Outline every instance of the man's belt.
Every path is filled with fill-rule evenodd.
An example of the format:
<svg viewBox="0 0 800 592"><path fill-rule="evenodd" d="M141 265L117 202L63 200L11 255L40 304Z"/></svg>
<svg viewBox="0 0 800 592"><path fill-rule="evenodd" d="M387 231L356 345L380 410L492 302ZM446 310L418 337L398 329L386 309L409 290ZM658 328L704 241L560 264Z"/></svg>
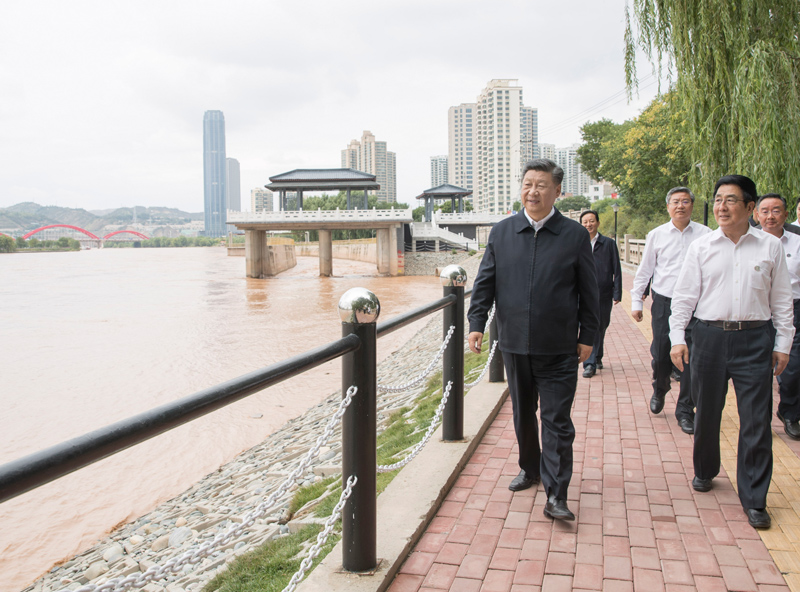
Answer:
<svg viewBox="0 0 800 592"><path fill-rule="evenodd" d="M725 331L737 331L757 328L768 324L770 322L766 320L752 321L716 321L697 319L701 322L707 325L723 329Z"/></svg>

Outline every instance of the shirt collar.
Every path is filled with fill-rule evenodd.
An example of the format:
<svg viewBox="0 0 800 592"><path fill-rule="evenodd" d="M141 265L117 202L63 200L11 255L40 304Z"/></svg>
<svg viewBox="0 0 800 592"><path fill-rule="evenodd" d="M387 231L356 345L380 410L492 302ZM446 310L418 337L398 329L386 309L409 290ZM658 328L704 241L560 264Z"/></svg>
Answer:
<svg viewBox="0 0 800 592"><path fill-rule="evenodd" d="M677 228L677 227L671 219L670 222L670 231L676 231L680 233L693 230L693 221L690 220L689 224L684 229L683 231Z"/></svg>
<svg viewBox="0 0 800 592"><path fill-rule="evenodd" d="M536 231L540 230L549 219L553 216L555 212L555 208L551 207L551 212L540 221L538 222L533 221L531 217L527 213L523 206L522 210L529 223Z"/></svg>
<svg viewBox="0 0 800 592"><path fill-rule="evenodd" d="M712 231L713 238L710 240L714 241L724 239L729 240L720 227ZM740 239L740 241L749 235L757 238L757 232L764 232L759 230L752 226L748 222L748 227L746 233L744 233Z"/></svg>

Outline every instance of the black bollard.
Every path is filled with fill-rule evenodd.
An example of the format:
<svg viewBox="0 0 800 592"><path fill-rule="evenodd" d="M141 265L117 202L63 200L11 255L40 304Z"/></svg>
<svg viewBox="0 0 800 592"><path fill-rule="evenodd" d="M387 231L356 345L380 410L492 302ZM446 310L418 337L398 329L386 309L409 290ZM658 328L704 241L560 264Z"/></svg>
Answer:
<svg viewBox="0 0 800 592"><path fill-rule="evenodd" d="M442 270L440 276L443 286L443 292L445 297L451 294L456 296L455 303L443 309L443 339L447 336L450 326L456 326L443 356L443 393L449 381L452 384L443 414L443 441L463 441L464 360L464 289L467 279L465 270L457 265L450 265Z"/></svg>
<svg viewBox="0 0 800 592"><path fill-rule="evenodd" d="M502 382L505 380L504 373L504 366L502 356L499 348L495 348L495 353L490 365L489 372L489 382ZM489 328L489 342L488 346L490 352L492 345L499 337L497 318L497 314L496 311Z"/></svg>
<svg viewBox="0 0 800 592"><path fill-rule="evenodd" d="M345 293L339 301L343 337L353 333L360 339L361 345L358 350L345 354L342 359L342 395L346 395L347 389L354 385L358 389L342 419L342 483L344 488L349 477L354 474L358 480L343 508L342 516L343 568L348 571L359 572L372 570L377 566L376 547L376 469L377 463L376 440L376 401L377 385L376 362L377 320L380 308L378 300L374 294L363 288L353 288Z"/></svg>

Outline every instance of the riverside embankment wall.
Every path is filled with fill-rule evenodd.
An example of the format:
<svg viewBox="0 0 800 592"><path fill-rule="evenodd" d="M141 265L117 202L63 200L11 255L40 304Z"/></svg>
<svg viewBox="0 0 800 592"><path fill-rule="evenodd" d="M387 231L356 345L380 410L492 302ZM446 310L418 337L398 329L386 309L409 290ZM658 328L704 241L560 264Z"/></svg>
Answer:
<svg viewBox="0 0 800 592"><path fill-rule="evenodd" d="M297 255L294 244L277 244L275 245L267 245L265 254L264 256L269 258L269 265L267 268L275 271L270 275L276 275L281 272L287 270L296 266L297 262L296 257ZM245 247L243 246L228 246L228 256L245 257Z"/></svg>
<svg viewBox="0 0 800 592"><path fill-rule="evenodd" d="M362 240L342 241L332 241L332 256L336 259L343 259L354 260L372 263L377 263L377 241L374 239L366 239ZM315 242L308 243L297 243L295 246L297 256L302 256L319 257L319 244Z"/></svg>

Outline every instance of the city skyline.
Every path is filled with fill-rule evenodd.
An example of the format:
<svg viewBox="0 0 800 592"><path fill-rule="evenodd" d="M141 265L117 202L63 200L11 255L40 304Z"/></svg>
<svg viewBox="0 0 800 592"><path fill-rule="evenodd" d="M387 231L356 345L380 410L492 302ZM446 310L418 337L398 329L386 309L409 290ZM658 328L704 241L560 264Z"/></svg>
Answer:
<svg viewBox="0 0 800 592"><path fill-rule="evenodd" d="M225 120L223 112L219 110L209 110L204 113L203 124L203 153L204 207L205 235L214 237L227 235L227 204L228 197L227 186L227 171L225 125Z"/></svg>
<svg viewBox="0 0 800 592"><path fill-rule="evenodd" d="M138 205L163 205L196 212L203 210L203 175L197 147L202 140L197 122L208 109L221 109L227 116L227 150L241 162L241 183L247 189L265 185L271 175L298 168L337 167L342 146L358 130L371 129L397 153L397 200L409 202L430 184L430 155L446 153L447 123L443 115L450 106L475 99L477 91L493 78L517 78L525 91L525 104L538 108L540 141L566 147L579 140L579 125L605 117L619 122L637 115L657 91L652 77L629 105L625 99L623 62L624 0L602 5L585 1L569 7L538 2L500 1L487 16L469 0L454 12L450 3L437 0L418 5L356 2L316 6L309 16L299 6L245 1L222 15L178 0L167 9L148 1L129 6L72 4L44 0L34 5L18 4L9 8L0 27L5 42L0 48L0 64L6 91L0 97L4 134L0 146L0 208L27 201L50 205L99 209ZM344 63L335 52L327 52L331 27L338 29L364 57ZM536 48L558 48L558 58L536 61L530 49L530 19L517 17L526 14L537 21ZM308 43L297 44L286 24L303 20ZM566 23L594 34L562 39ZM458 43L464 37L483 39L481 46ZM260 29L264 21L275 26L266 38ZM40 33L38 42L25 33L33 27ZM185 14L194 14L192 27L186 27ZM639 76L647 76L651 68L642 64Z"/></svg>

